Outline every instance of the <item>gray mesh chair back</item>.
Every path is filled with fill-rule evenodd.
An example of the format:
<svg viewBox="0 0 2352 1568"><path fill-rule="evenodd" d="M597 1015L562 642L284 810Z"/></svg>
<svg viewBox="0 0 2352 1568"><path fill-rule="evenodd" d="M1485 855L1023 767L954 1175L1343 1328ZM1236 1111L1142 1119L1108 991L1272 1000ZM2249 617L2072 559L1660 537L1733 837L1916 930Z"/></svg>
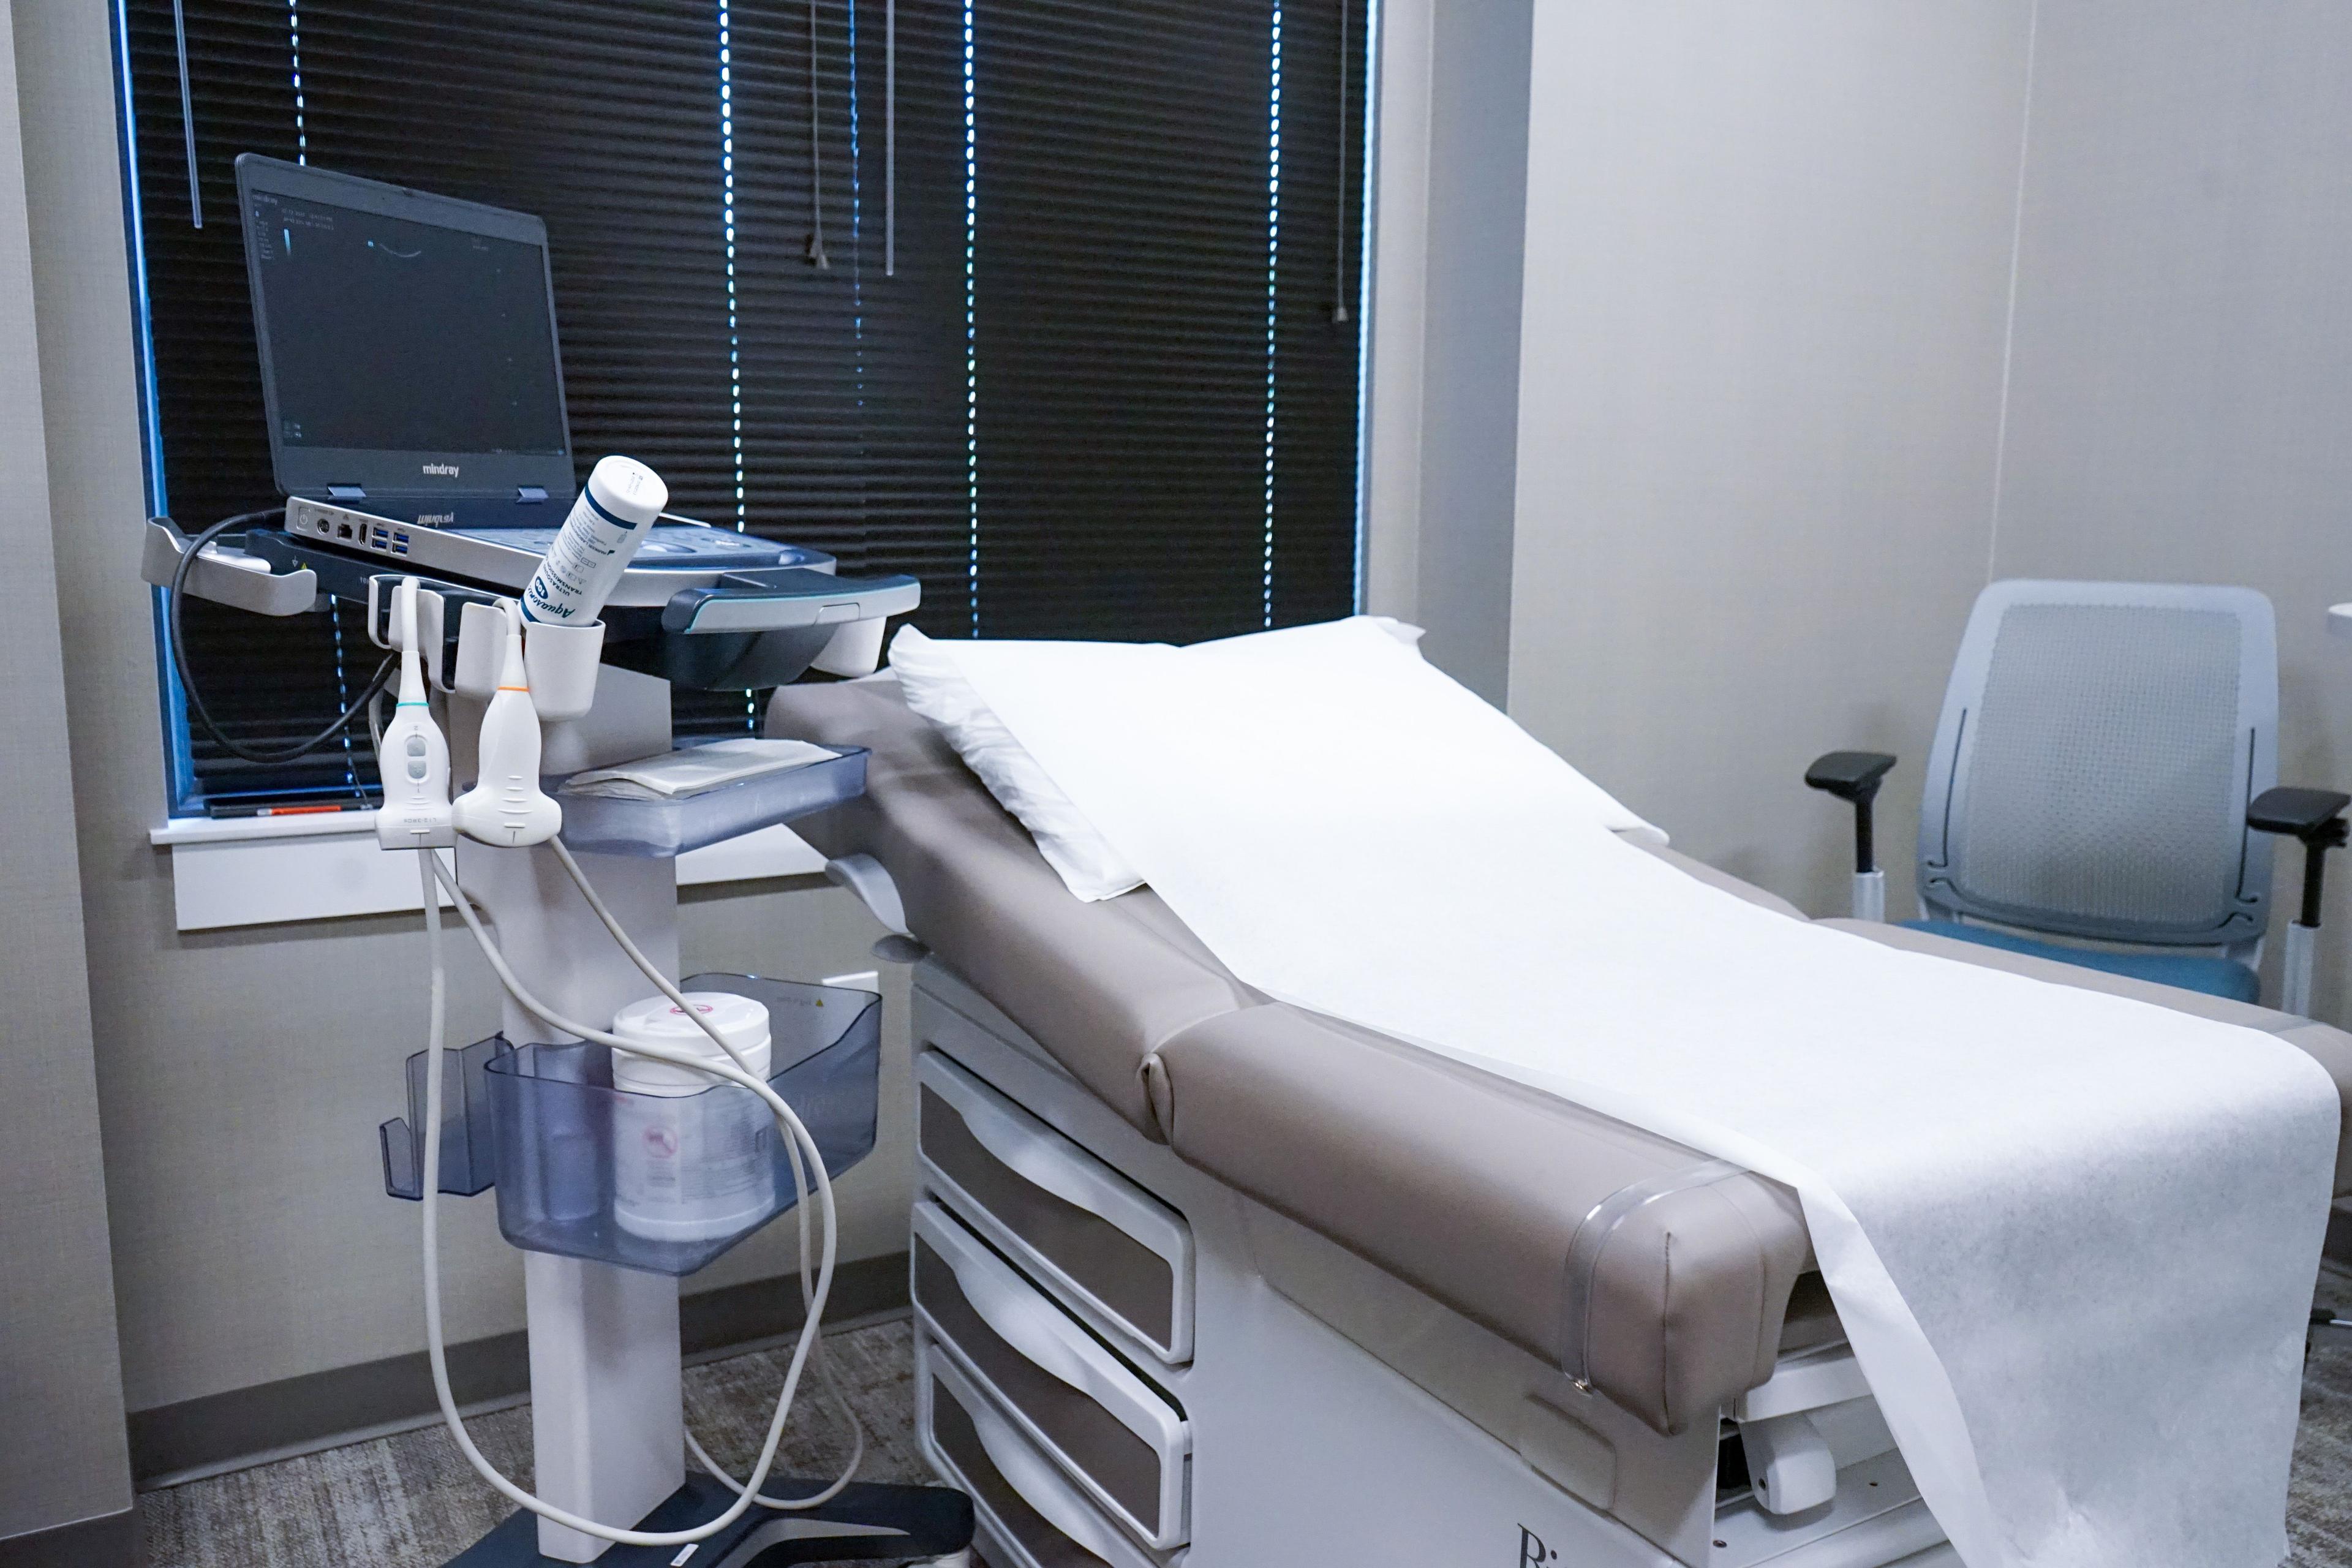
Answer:
<svg viewBox="0 0 2352 1568"><path fill-rule="evenodd" d="M2245 826L2250 799L2275 783L2276 653L2273 607L2254 590L2218 586L2011 581L1990 585L1976 603L1953 668L1929 758L1919 833L1920 900L1932 918L1974 920L2063 936L2166 946L2222 946L2249 962L2265 929L2273 841Z"/></svg>

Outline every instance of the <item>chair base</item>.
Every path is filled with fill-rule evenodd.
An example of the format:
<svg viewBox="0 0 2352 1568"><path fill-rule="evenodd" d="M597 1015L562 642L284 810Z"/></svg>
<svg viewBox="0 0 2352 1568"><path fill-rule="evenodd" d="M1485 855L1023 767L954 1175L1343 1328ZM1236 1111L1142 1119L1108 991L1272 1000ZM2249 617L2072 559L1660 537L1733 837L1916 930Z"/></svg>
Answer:
<svg viewBox="0 0 2352 1568"><path fill-rule="evenodd" d="M961 1491L940 1486L853 1484L830 1501L813 1510L783 1513L756 1506L725 1530L697 1544L691 1559L698 1568L786 1568L792 1564L856 1560L903 1563L961 1560L972 1539L973 1515L970 1499ZM572 1568L538 1552L538 1516L520 1510L447 1563L445 1568ZM734 1494L708 1476L694 1476L636 1525L638 1530L679 1531L717 1516L734 1501ZM648 1547L615 1544L595 1560L602 1568L666 1568L678 1561L681 1546ZM772 1477L763 1490L781 1497L816 1491L828 1483Z"/></svg>

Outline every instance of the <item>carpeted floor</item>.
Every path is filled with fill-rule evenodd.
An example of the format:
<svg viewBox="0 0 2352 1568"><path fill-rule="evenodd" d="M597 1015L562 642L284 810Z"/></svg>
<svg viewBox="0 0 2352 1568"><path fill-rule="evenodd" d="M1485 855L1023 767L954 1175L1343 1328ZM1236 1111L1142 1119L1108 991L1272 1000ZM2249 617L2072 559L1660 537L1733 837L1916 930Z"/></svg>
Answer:
<svg viewBox="0 0 2352 1568"><path fill-rule="evenodd" d="M146 1494L140 1499L151 1568L436 1568L503 1520L510 1506L479 1480L442 1426L436 1425ZM859 1479L873 1481L930 1480L913 1436L912 1347L904 1319L830 1334L827 1342L837 1374L869 1436ZM790 1351L789 1345L688 1368L685 1379L689 1423L716 1459L740 1477L756 1458ZM778 1476L834 1478L848 1457L848 1431L829 1399L806 1396L789 1426L776 1468ZM526 1488L532 1483L529 1407L520 1405L469 1420L468 1429L491 1463Z"/></svg>
<svg viewBox="0 0 2352 1568"><path fill-rule="evenodd" d="M383 1568L434 1568L497 1523L509 1510L474 1475L442 1429L436 1426L147 1494L141 1500L152 1568L321 1568L347 1564ZM2352 1334L2323 1341L2306 1367L2302 1426L2291 1486L2289 1529L2293 1568L2352 1568ZM913 1438L909 1326L899 1321L842 1331L828 1339L838 1372L870 1435L862 1479L929 1479ZM782 1352L758 1352L690 1369L686 1375L690 1421L718 1459L740 1474L755 1455L782 1373ZM780 1473L831 1477L846 1457L846 1430L830 1406L813 1401L787 1435ZM485 1453L509 1475L530 1484L529 1408L516 1406L469 1424ZM2331 1298L2352 1305L2352 1275L2330 1270Z"/></svg>
<svg viewBox="0 0 2352 1568"><path fill-rule="evenodd" d="M2322 1334L2305 1365L2301 1422L2290 1485L2289 1515L2290 1563L2297 1568L2352 1568L2352 1334ZM2331 1263L2325 1268L2320 1296L2342 1316L2352 1316L2352 1273Z"/></svg>

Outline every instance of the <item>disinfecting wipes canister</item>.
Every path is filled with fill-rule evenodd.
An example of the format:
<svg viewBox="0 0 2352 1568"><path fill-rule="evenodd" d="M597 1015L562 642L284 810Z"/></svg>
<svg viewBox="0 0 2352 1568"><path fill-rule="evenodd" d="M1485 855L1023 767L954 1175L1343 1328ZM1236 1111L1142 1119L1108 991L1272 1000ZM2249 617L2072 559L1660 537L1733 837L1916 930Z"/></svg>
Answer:
<svg viewBox="0 0 2352 1568"><path fill-rule="evenodd" d="M599 460L553 542L524 592L520 605L527 619L546 624L583 626L594 621L668 499L665 483L652 469L633 459L614 454Z"/></svg>
<svg viewBox="0 0 2352 1568"><path fill-rule="evenodd" d="M751 1092L687 1067L618 1049L612 1056L614 1217L623 1229L649 1239L688 1243L721 1239L765 1219L775 1209L777 1139L769 1107ZM612 1032L620 1039L654 1045L716 1064L730 1059L696 1021L661 994L624 1006L615 1016ZM756 1000L728 993L686 993L687 1001L764 1077L768 1072L772 1050L768 1010Z"/></svg>

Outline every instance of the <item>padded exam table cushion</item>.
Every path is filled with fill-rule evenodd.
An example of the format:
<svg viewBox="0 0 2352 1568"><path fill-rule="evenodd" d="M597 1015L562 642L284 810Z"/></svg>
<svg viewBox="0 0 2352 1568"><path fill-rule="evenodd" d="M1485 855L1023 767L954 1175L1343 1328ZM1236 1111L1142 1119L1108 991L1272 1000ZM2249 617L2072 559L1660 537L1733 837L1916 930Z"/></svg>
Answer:
<svg viewBox="0 0 2352 1568"><path fill-rule="evenodd" d="M1679 1433L1769 1377L1784 1342L1816 1335L1822 1302L1792 1315L1790 1294L1811 1259L1794 1194L1749 1173L1684 1186L1631 1208L1608 1234L1580 1298L1570 1280L1570 1247L1585 1217L1621 1191L1675 1180L1706 1162L1689 1148L1354 1026L1272 1001L1235 979L1148 888L1094 904L1072 897L1030 840L886 675L852 683L779 688L769 710L769 733L870 749L866 795L794 825L824 855L873 854L892 873L915 933L1124 1119L1201 1169L1358 1253L1548 1363L1570 1369L1660 1432ZM1874 941L2151 1001L2273 1033L2308 1051L2352 1096L2352 1036L2283 1014L1897 928L1828 922ZM1655 851L1696 878L1795 920L1796 907L1668 849ZM2340 1147L2337 1191L2352 1185Z"/></svg>
<svg viewBox="0 0 2352 1568"><path fill-rule="evenodd" d="M1794 1196L1745 1173L1672 1193L1634 1208L1611 1233L1596 1264L1576 1358L1567 1352L1569 1247L1585 1215L1619 1191L1705 1165L1688 1148L1392 1040L1267 999L1235 980L1148 889L1092 904L1072 897L1025 835L887 679L779 689L769 711L769 733L870 749L866 795L794 825L824 855L873 854L892 874L914 933L1125 1120L1207 1173L1355 1251L1552 1365L1580 1365L1593 1385L1661 1432L1714 1420L1723 1405L1771 1374L1790 1295L1810 1250Z"/></svg>

